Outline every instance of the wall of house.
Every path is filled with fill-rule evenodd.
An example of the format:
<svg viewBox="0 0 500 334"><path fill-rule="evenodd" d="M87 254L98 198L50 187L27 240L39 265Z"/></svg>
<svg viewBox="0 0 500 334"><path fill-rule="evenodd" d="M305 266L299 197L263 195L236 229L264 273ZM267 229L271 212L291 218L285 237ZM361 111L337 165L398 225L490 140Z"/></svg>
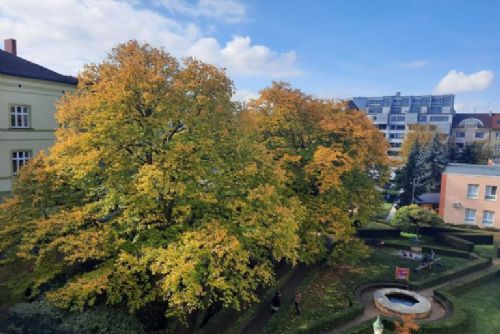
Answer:
<svg viewBox="0 0 500 334"><path fill-rule="evenodd" d="M8 76L0 75L0 193L11 189L12 181L13 177L12 172L12 151L31 151L33 156L41 150L46 150L54 143L54 131L56 127L56 122L54 117L55 111L55 106L60 97L66 93L75 89L74 86L38 80L34 80ZM11 127L10 110L10 105L27 105L30 109L30 127L27 129L15 129Z"/></svg>
<svg viewBox="0 0 500 334"><path fill-rule="evenodd" d="M500 176L475 176L444 173L442 179L442 189L439 212L447 224L466 224L465 219L465 208L476 209L476 220L475 225L482 227L491 227L500 228L500 196L498 192L500 192ZM467 194L468 184L479 184L479 192L478 199L468 199ZM497 200L485 200L486 185L493 186L497 186ZM493 225L484 225L482 222L484 210L496 212Z"/></svg>

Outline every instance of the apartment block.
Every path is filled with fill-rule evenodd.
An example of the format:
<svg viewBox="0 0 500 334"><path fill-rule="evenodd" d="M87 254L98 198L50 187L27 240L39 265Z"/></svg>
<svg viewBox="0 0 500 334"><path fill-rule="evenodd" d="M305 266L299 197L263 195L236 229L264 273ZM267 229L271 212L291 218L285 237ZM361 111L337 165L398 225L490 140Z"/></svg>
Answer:
<svg viewBox="0 0 500 334"><path fill-rule="evenodd" d="M417 124L429 124L435 126L438 132L446 134L450 134L453 115L455 114L454 105L454 95L434 95L412 96L402 96L399 92L392 96L368 97L354 97L352 101L356 108L366 113L373 122L384 134L390 145L390 149L388 153L391 155L399 155L402 144L411 126Z"/></svg>

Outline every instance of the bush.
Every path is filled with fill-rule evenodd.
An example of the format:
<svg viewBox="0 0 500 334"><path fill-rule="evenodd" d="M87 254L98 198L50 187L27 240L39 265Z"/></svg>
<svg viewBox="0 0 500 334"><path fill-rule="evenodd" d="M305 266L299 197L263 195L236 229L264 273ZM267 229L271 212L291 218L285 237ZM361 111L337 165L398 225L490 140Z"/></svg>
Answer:
<svg viewBox="0 0 500 334"><path fill-rule="evenodd" d="M447 245L455 248L461 250L469 252L473 252L474 247L474 243L471 242L451 234L439 233L438 232L435 237L438 241Z"/></svg>
<svg viewBox="0 0 500 334"><path fill-rule="evenodd" d="M410 205L401 208L397 211L392 220L391 223L406 232L412 232L416 231L417 234L421 234L420 233L419 229L425 226L430 226L443 225L444 223L443 219L439 215L434 212L420 207L416 205Z"/></svg>
<svg viewBox="0 0 500 334"><path fill-rule="evenodd" d="M356 235L361 238L398 238L400 235L400 231L399 229L389 228L360 228L356 230Z"/></svg>
<svg viewBox="0 0 500 334"><path fill-rule="evenodd" d="M59 310L51 304L44 300L28 303L21 303L14 306L10 310L12 321L21 333L46 334L52 333L79 334L139 334L144 333L141 323L133 316L121 310L103 306L83 312L71 313Z"/></svg>

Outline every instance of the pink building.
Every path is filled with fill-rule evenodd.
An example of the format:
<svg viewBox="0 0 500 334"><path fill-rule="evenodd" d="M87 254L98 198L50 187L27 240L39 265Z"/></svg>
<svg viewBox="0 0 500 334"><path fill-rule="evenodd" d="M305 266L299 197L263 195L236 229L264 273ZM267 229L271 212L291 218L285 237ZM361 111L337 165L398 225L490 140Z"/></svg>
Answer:
<svg viewBox="0 0 500 334"><path fill-rule="evenodd" d="M497 191L500 186L500 165L481 165L449 163L442 175L441 191L440 198L439 213L448 224L467 224L476 225L482 228L489 227L500 228L500 200L497 199Z"/></svg>

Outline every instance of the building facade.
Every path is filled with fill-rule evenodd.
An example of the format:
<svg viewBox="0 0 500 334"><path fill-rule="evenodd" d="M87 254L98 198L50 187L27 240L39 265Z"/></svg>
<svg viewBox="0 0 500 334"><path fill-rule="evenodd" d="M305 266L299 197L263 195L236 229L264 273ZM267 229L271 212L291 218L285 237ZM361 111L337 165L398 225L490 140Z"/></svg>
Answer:
<svg viewBox="0 0 500 334"><path fill-rule="evenodd" d="M17 56L17 46L15 40L9 39L4 42L4 50L0 50L0 192L10 191L12 185L12 181L20 169L24 165L36 154L41 150L46 150L53 144L56 125L54 116L56 103L65 93L75 89L77 82L76 78L61 75L48 69L30 62Z"/></svg>
<svg viewBox="0 0 500 334"><path fill-rule="evenodd" d="M481 165L461 164L451 163L446 168L442 175L441 189L439 205L439 213L447 224L466 224L475 225L482 228L488 227L495 228L500 228L500 201L497 195L498 189L500 186L500 166L496 165Z"/></svg>
<svg viewBox="0 0 500 334"><path fill-rule="evenodd" d="M500 162L500 114L484 113L468 113L466 114L456 114L453 119L451 135L455 143L459 148L463 148L466 143L477 142L481 142L488 147L492 153L492 157L495 162Z"/></svg>
<svg viewBox="0 0 500 334"><path fill-rule="evenodd" d="M455 114L454 105L454 95L401 96L400 92L393 96L369 97L356 97L352 99L355 106L360 110L366 113L376 126L383 132L390 145L389 155L399 155L400 150L405 137L411 126L416 124L435 125L438 132L448 134L450 133L453 116Z"/></svg>

